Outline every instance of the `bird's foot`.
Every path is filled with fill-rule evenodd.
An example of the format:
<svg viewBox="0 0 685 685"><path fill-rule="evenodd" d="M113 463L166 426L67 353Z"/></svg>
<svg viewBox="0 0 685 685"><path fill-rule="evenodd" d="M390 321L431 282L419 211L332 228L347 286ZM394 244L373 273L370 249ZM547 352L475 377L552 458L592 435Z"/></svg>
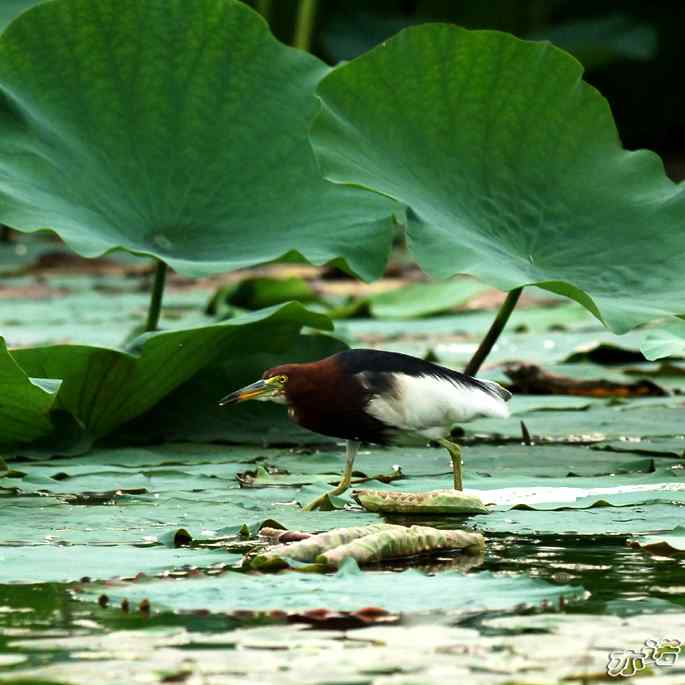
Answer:
<svg viewBox="0 0 685 685"><path fill-rule="evenodd" d="M325 505L328 501L328 493L323 494L303 507L303 511L310 511L321 510Z"/></svg>
<svg viewBox="0 0 685 685"><path fill-rule="evenodd" d="M350 487L350 482L343 481L335 488L323 494L308 504L303 507L303 511L326 510L330 509L330 502L329 498L338 496L346 491Z"/></svg>

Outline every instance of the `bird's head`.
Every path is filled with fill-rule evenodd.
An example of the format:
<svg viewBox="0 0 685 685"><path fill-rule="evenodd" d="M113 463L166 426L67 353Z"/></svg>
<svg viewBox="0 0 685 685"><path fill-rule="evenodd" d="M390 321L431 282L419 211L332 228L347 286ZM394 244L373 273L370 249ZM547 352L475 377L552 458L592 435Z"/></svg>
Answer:
<svg viewBox="0 0 685 685"><path fill-rule="evenodd" d="M286 401L286 387L289 381L290 375L295 372L294 365L286 365L270 369L264 372L261 379L251 384L233 392L219 400L219 406L233 405L246 400L253 400L284 402Z"/></svg>

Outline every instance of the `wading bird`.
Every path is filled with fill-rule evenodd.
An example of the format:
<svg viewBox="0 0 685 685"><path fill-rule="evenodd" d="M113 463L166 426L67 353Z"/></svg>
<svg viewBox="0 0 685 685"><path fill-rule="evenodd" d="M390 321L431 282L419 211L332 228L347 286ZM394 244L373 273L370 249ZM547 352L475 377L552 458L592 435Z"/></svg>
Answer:
<svg viewBox="0 0 685 685"><path fill-rule="evenodd" d="M463 490L460 447L448 438L453 425L481 417L506 417L510 415L506 404L512 394L495 382L474 378L438 365L404 354L362 349L344 351L312 363L286 364L265 371L260 380L228 395L218 402L223 406L253 399L274 401L288 405L288 413L291 420L303 427L317 433L347 440L346 465L342 480L336 488L308 505L307 509L319 508L328 495L339 495L349 487L355 458L360 442L389 445L402 435L418 436L438 443L448 450L452 463L455 489Z"/></svg>

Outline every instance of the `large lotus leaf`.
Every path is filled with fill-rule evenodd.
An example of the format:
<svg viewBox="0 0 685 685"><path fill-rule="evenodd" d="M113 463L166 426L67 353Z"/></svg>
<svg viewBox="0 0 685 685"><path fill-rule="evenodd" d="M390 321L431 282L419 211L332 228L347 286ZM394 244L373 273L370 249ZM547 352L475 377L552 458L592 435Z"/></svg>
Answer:
<svg viewBox="0 0 685 685"><path fill-rule="evenodd" d="M574 58L549 44L525 42L505 33L470 31L447 25L429 25L407 30L363 56L333 71L317 89L323 104L310 135L326 178L336 183L366 187L409 205L409 246L423 268L437 278L464 271L506 291L532 283L578 301L618 333L660 315L685 311L682 296L684 189L666 178L660 159L649 151L627 152L621 146L607 102L582 79L582 67Z"/></svg>
<svg viewBox="0 0 685 685"><path fill-rule="evenodd" d="M276 42L260 15L234 0L58 0L30 9L11 24L0 40L0 89L6 101L0 132L0 221L26 232L50 226L78 253L91 257L119 247L160 258L186 274L206 274L272 260L294 250L318 265L338 258L365 279L380 275L392 240L392 203L360 189L336 189L322 179L305 136L316 105L313 89L330 68L314 57Z"/></svg>
<svg viewBox="0 0 685 685"><path fill-rule="evenodd" d="M67 411L77 419L91 438L99 438L119 425L151 408L162 398L205 366L222 357L240 358L259 350L285 350L303 325L325 328L331 325L326 317L308 311L295 302L283 305L251 313L217 324L143 335L136 342L135 349L128 351L81 345L58 345L15 350L15 358L24 370L33 375L64 378L56 406Z"/></svg>
<svg viewBox="0 0 685 685"><path fill-rule="evenodd" d="M59 380L44 378L30 378L20 367L8 351L4 339L0 338L0 385L2 396L0 403L0 446L7 446L36 439L48 434L52 428L49 413L53 406L60 384Z"/></svg>
<svg viewBox="0 0 685 685"><path fill-rule="evenodd" d="M288 419L286 406L269 402L247 402L236 406L219 407L217 399L260 378L265 370L282 364L315 361L345 349L345 345L337 339L323 335L303 335L291 335L286 344L272 350L261 344L262 351L254 344L253 353L237 355L223 354L217 361L193 376L152 409L121 429L121 436L124 441L175 440L188 440L203 442L217 441L264 444L273 443L281 444L325 443L332 439L301 428Z"/></svg>

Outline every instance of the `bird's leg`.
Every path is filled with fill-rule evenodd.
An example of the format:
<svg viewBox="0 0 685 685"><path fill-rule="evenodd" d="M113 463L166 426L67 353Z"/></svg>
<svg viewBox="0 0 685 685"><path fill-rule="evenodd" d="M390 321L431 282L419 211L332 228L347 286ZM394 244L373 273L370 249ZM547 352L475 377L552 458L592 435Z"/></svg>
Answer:
<svg viewBox="0 0 685 685"><path fill-rule="evenodd" d="M462 463L461 450L458 444L452 442L445 438L441 438L437 442L448 450L452 463L454 482L454 489L461 491L463 490L462 470Z"/></svg>
<svg viewBox="0 0 685 685"><path fill-rule="evenodd" d="M322 495L304 507L304 511L311 511L320 508L329 496L338 496L347 490L350 486L354 462L357 452L359 446L359 442L354 440L348 440L346 450L346 460L345 469L340 483L332 490Z"/></svg>

